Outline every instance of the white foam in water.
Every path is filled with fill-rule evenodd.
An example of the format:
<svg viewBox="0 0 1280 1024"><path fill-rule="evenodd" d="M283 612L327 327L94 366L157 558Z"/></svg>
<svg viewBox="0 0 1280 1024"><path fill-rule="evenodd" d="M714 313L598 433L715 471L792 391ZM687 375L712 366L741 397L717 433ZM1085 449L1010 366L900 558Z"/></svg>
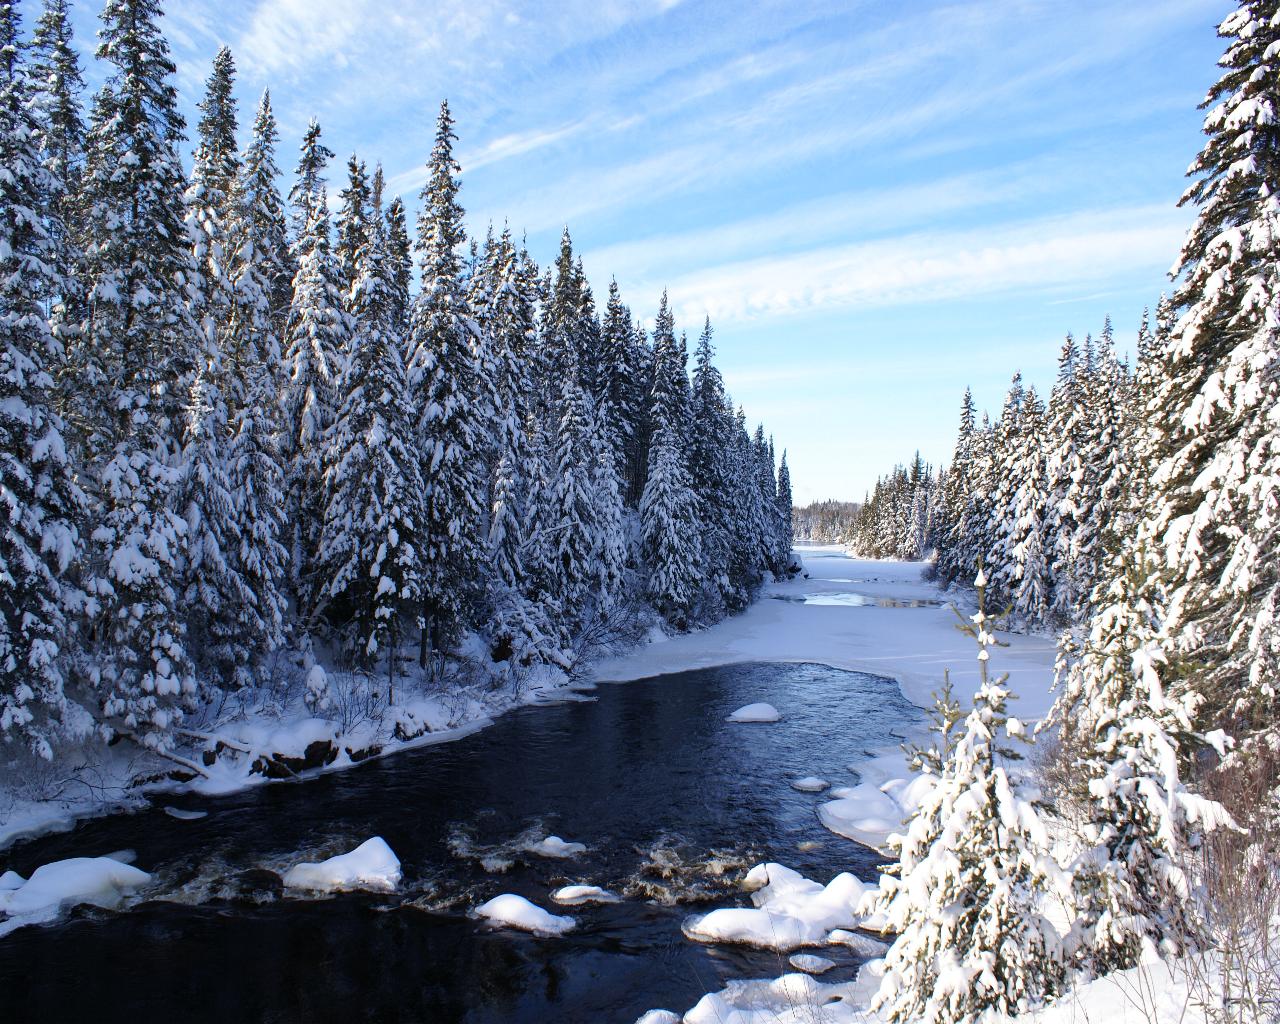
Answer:
<svg viewBox="0 0 1280 1024"><path fill-rule="evenodd" d="M778 722L781 716L777 708L768 703L758 702L740 708L727 717L727 721L735 723L769 723Z"/></svg>
<svg viewBox="0 0 1280 1024"><path fill-rule="evenodd" d="M578 905L592 903L608 903L619 902L619 896L598 886L590 885L570 885L561 888L552 893L551 897L555 902L565 905Z"/></svg>
<svg viewBox="0 0 1280 1024"><path fill-rule="evenodd" d="M380 837L374 837L348 853L317 863L301 863L289 869L282 877L287 887L323 892L346 890L394 891L401 880L400 863L386 842Z"/></svg>
<svg viewBox="0 0 1280 1024"><path fill-rule="evenodd" d="M573 929L577 923L572 917L554 915L518 895L507 893L496 897L476 908L475 914L495 925L547 936L563 934Z"/></svg>

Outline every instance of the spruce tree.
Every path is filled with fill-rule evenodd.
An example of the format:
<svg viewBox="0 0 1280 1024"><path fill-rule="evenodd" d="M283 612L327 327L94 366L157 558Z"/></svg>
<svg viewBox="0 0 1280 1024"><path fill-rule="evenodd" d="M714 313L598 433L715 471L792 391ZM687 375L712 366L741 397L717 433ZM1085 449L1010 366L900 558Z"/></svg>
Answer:
<svg viewBox="0 0 1280 1024"><path fill-rule="evenodd" d="M704 576L697 503L689 482L684 455L673 428L663 424L657 430L650 450L647 480L640 506L643 552L649 575L647 594L654 606L675 629L689 628Z"/></svg>
<svg viewBox="0 0 1280 1024"><path fill-rule="evenodd" d="M288 378L282 404L281 457L288 476L291 533L289 544L302 610L305 615L321 597L322 581L316 577L316 557L324 511L324 455L336 413L351 328L339 287L337 269L330 249L327 201L322 190L312 210L312 219L298 246L298 270L294 285L294 296L285 341Z"/></svg>
<svg viewBox="0 0 1280 1024"><path fill-rule="evenodd" d="M159 0L109 0L103 13L98 56L110 66L109 78L95 100L89 132L83 189L89 312L80 340L84 387L103 389L89 446L98 517L93 532L99 576L94 586L101 600L98 636L104 648L88 679L100 689L104 726L162 752L172 748L172 730L195 695L195 681L184 645L175 584L185 524L170 506L186 408L203 344L193 315L195 267L183 218L185 181L177 150L184 128L172 82L175 70L159 26Z"/></svg>
<svg viewBox="0 0 1280 1024"><path fill-rule="evenodd" d="M393 288L390 311L392 321L401 332L408 336L410 300L410 291L413 273L413 258L404 205L400 197L396 195L388 206L385 217L387 259L390 265Z"/></svg>
<svg viewBox="0 0 1280 1024"><path fill-rule="evenodd" d="M1278 699L1274 681L1280 661L1280 567L1271 555L1280 545L1279 492L1280 459L1271 433L1279 399L1272 368L1280 361L1280 325L1275 300L1280 284L1280 126L1274 112L1280 108L1280 20L1274 2L1246 0L1218 28L1226 43L1221 76L1204 100L1206 144L1188 172L1197 179L1181 200L1198 211L1178 262L1179 284L1173 302L1178 317L1169 341L1168 376L1158 397L1168 429L1160 447L1153 529L1169 597L1168 656L1188 674L1188 685L1203 698L1197 721L1227 727L1242 738L1276 733Z"/></svg>
<svg viewBox="0 0 1280 1024"><path fill-rule="evenodd" d="M289 193L288 200L293 209L292 234L296 244L301 244L315 218L315 207L319 198L324 191L324 169L335 154L321 142L321 129L316 119L311 119L300 146L299 162L295 170L296 181Z"/></svg>
<svg viewBox="0 0 1280 1024"><path fill-rule="evenodd" d="M422 539L424 627L419 658L425 666L427 654L463 626L467 603L476 588L483 549L483 468L477 456L482 444L479 427L490 415L473 400L480 389L473 333L477 330L466 308L460 251L466 241L458 197L458 166L453 156L453 121L446 101L441 106L418 225L417 245L422 275L422 291L412 315L409 370L410 403L417 415L416 438L428 503L426 527Z"/></svg>
<svg viewBox="0 0 1280 1024"><path fill-rule="evenodd" d="M394 686L395 654L405 623L417 614L421 598L420 542L426 521L424 489L413 447L413 413L408 403L402 353L404 342L392 321L394 286L381 231L376 229L361 245L357 260L359 270L350 301L357 323L353 357L342 379L343 400L326 452L324 521L317 560L323 573L322 608L347 631L349 646L359 663L372 667L382 650L386 652L388 677Z"/></svg>
<svg viewBox="0 0 1280 1024"><path fill-rule="evenodd" d="M348 186L340 192L341 205L337 216L334 252L338 267L340 287L344 295L351 295L357 272L358 255L369 239L372 219L372 193L365 163L352 154L348 161Z"/></svg>
<svg viewBox="0 0 1280 1024"><path fill-rule="evenodd" d="M945 1024L969 1024L1000 1014L1013 1017L1060 990L1065 975L1057 934L1038 906L1048 881L1059 873L1045 852L1050 842L1034 794L1023 789L1010 776L1005 764L1019 755L1004 741L1026 739L1022 724L1007 715L1007 677L992 678L989 673L990 622L985 613L986 578L981 569L977 578L978 611L963 629L977 641L981 682L972 707L945 760L938 758L937 780L896 842L899 861L894 873L883 875L878 904L896 938L885 957L885 974L873 1005L896 1023L924 1019Z"/></svg>
<svg viewBox="0 0 1280 1024"><path fill-rule="evenodd" d="M86 502L75 480L63 434L63 425L54 408L54 384L48 368L60 353L44 315L46 304L61 291L56 241L37 212L55 171L42 165L41 124L32 114L30 70L21 61L18 13L13 5L0 6L0 164L7 172L0 176L0 489L4 512L0 541L0 739L19 738L43 758L52 760L54 744L76 730L82 714L67 697L64 687L65 647L73 625L71 574L81 554L80 525Z"/></svg>
<svg viewBox="0 0 1280 1024"><path fill-rule="evenodd" d="M85 85L78 54L75 50L67 0L45 0L41 17L37 21L30 45L31 100L36 117L36 134L41 159L46 173L37 207L49 233L52 250L50 256L58 277L57 288L46 298L54 333L64 345L71 343L84 318L84 293L80 275L83 260L77 203L83 171L85 131L81 107Z"/></svg>
<svg viewBox="0 0 1280 1024"><path fill-rule="evenodd" d="M714 601L727 609L739 608L745 603L731 581L729 567L733 528L733 496L729 484L729 450L725 433L725 395L722 377L713 362L712 327L708 317L696 349L692 391L693 405L689 449L690 484L699 501L704 565L710 582Z"/></svg>

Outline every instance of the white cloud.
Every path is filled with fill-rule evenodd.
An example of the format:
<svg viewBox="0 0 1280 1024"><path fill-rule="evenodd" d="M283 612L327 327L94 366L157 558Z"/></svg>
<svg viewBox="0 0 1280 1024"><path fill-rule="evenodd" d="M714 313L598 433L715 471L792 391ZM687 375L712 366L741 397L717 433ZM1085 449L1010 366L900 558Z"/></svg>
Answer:
<svg viewBox="0 0 1280 1024"><path fill-rule="evenodd" d="M917 233L890 239L824 247L796 254L728 263L689 274L665 286L680 323L698 323L708 314L717 325L842 308L869 308L923 303L1026 289L1056 289L1164 267L1180 243L1188 222L1186 213L1160 206L1093 212L943 233ZM651 281L632 287L648 302L663 288L663 282Z"/></svg>

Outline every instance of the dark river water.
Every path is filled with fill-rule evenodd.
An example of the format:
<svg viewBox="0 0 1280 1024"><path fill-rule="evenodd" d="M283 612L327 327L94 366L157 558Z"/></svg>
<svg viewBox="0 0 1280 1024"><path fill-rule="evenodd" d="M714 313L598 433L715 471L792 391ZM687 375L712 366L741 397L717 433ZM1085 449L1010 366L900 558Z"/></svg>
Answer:
<svg viewBox="0 0 1280 1024"><path fill-rule="evenodd" d="M650 1007L684 1010L731 977L776 976L786 965L777 953L690 943L679 932L684 917L717 906L748 904L737 883L752 864L776 859L824 883L843 869L871 881L879 860L875 854L825 831L814 816L821 796L795 791L789 781L812 774L848 786L867 750L895 743L920 717L891 680L814 665L749 664L705 669L599 688L594 701L519 710L465 740L409 751L306 781L268 785L221 798L175 797L142 812L93 820L71 832L21 843L0 853L0 866L24 874L51 860L131 850L154 882L119 912L80 907L55 925L25 927L0 939L0 1022L357 1022L364 1021L629 1023ZM402 862L400 892L311 898L280 892L272 872L348 850L373 835L383 836ZM494 929L468 915L479 902L512 891L579 924L559 939ZM560 908L548 898L553 888L572 883L598 884L624 896L618 904ZM548 833L588 845L587 853L570 860L548 860L516 849ZM737 706L771 701L784 715L776 724L730 724L724 720ZM840 965L823 980L851 978L858 960L824 949ZM175 820L164 805L209 812L198 820Z"/></svg>

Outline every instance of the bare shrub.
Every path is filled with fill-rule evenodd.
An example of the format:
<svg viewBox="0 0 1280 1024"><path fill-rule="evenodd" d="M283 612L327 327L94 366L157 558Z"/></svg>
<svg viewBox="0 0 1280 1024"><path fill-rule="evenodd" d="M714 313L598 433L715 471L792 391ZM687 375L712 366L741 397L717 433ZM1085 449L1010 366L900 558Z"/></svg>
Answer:
<svg viewBox="0 0 1280 1024"><path fill-rule="evenodd" d="M1204 936L1208 947L1203 955L1191 959L1192 997L1212 1024L1257 1024L1280 1021L1280 813L1280 752L1262 746L1234 755L1203 778L1203 794L1223 804L1240 828L1215 830L1190 855L1190 871L1201 887Z"/></svg>

